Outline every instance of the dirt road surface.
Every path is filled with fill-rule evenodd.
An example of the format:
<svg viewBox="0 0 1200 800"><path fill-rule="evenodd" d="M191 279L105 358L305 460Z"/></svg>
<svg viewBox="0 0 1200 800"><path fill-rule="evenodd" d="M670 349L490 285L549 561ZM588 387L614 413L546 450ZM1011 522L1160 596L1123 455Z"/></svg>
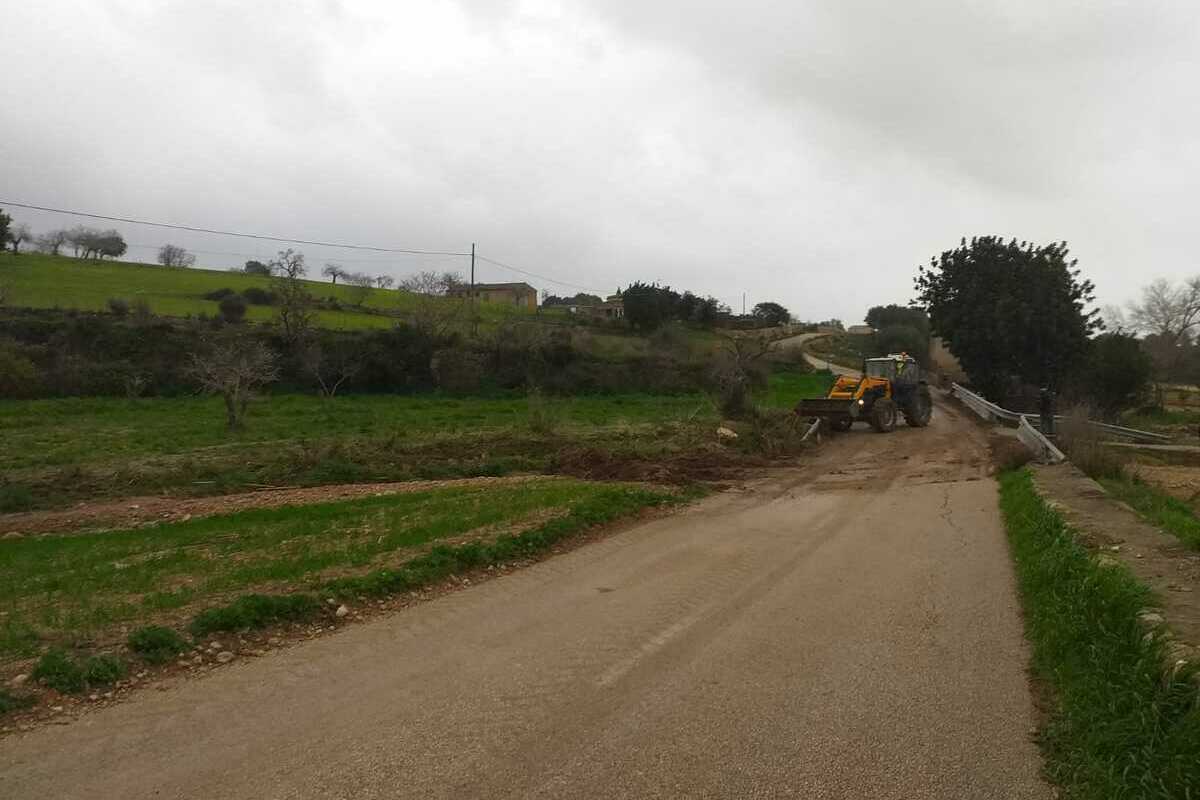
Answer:
<svg viewBox="0 0 1200 800"><path fill-rule="evenodd" d="M535 566L342 631L88 714L68 725L49 726L0 740L0 796L7 798L752 798L1049 798L1030 733L1036 721L1025 674L1027 653L983 435L968 421L940 406L931 428L881 435L858 429L827 444L806 467L714 496L678 514L637 525Z"/></svg>
<svg viewBox="0 0 1200 800"><path fill-rule="evenodd" d="M861 375L861 371L836 364L813 355L807 351L803 351L803 356L809 364L818 369L827 369L835 375L844 375L857 378ZM808 333L774 341L773 346L780 348L802 348L809 341L830 335L819 333Z"/></svg>

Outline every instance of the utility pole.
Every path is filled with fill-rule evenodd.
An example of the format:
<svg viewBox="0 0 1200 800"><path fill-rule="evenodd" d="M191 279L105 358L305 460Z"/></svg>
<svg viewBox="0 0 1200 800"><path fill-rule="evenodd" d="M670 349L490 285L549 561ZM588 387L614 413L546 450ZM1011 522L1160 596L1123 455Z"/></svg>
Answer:
<svg viewBox="0 0 1200 800"><path fill-rule="evenodd" d="M742 299L743 300L742 307L742 316L744 317L746 314L746 294L747 293L743 292Z"/></svg>
<svg viewBox="0 0 1200 800"><path fill-rule="evenodd" d="M472 337L476 336L477 332L476 297L475 286L475 276L476 246L473 242L471 248L470 275L470 289L469 294L471 319Z"/></svg>

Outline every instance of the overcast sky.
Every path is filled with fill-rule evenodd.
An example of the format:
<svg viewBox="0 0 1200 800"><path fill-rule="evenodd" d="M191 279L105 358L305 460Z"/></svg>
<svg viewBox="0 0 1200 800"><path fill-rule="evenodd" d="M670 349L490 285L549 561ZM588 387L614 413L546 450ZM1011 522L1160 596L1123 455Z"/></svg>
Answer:
<svg viewBox="0 0 1200 800"><path fill-rule="evenodd" d="M6 0L0 33L0 199L224 229L397 247L462 250L477 241L481 254L558 280L607 292L636 279L656 280L729 302L779 300L801 318L860 320L869 304L908 301L916 266L967 235L993 233L1041 242L1067 239L1103 304L1125 302L1153 277L1200 273L1194 257L1200 175L1200 5L1188 2L1017 0L404 0L400 2L140 0ZM138 260L152 260L156 245L172 240L201 251L200 262L221 267L274 252L274 245L121 226ZM304 248L314 267L330 260L375 273L466 267L462 259L395 257ZM83 221L9 209L37 229ZM484 263L480 280L522 279ZM537 287L572 294L572 288L530 278Z"/></svg>

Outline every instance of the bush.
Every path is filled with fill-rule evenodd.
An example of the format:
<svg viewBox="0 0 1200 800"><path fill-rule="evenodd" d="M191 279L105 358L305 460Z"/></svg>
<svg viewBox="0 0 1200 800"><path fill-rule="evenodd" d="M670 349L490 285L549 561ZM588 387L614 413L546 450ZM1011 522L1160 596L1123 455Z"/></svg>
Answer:
<svg viewBox="0 0 1200 800"><path fill-rule="evenodd" d="M106 654L91 656L83 665L84 678L89 686L107 686L124 677L127 671L125 663L115 656Z"/></svg>
<svg viewBox="0 0 1200 800"><path fill-rule="evenodd" d="M35 504L34 496L29 488L21 484L6 483L0 486L0 513L8 513L28 510L33 508Z"/></svg>
<svg viewBox="0 0 1200 800"><path fill-rule="evenodd" d="M1126 477L1125 460L1116 449L1105 445L1097 429L1089 423L1089 408L1077 406L1068 412L1058 424L1058 434L1056 442L1073 463L1086 474L1096 480L1104 478L1121 479Z"/></svg>
<svg viewBox="0 0 1200 800"><path fill-rule="evenodd" d="M30 707L36 702L34 696L25 694L19 695L13 693L6 689L0 689L0 715Z"/></svg>
<svg viewBox="0 0 1200 800"><path fill-rule="evenodd" d="M33 361L23 354L17 344L4 340L0 340L0 398L17 398L35 396L38 392L41 382L39 371Z"/></svg>
<svg viewBox="0 0 1200 800"><path fill-rule="evenodd" d="M993 466L997 472L1004 472L1019 469L1027 465L1033 458L1033 453L1025 445L1015 438L1002 438L995 434L990 443L990 453Z"/></svg>
<svg viewBox="0 0 1200 800"><path fill-rule="evenodd" d="M86 686L86 677L83 669L71 656L60 650L51 650L42 656L35 666L31 674L32 678L64 694L72 694L82 692Z"/></svg>
<svg viewBox="0 0 1200 800"><path fill-rule="evenodd" d="M238 323L242 321L245 316L247 309L247 303L235 293L221 299L218 306L223 320L228 323Z"/></svg>
<svg viewBox="0 0 1200 800"><path fill-rule="evenodd" d="M127 641L128 647L148 663L155 664L165 663L189 648L188 643L174 630L161 626L146 626L133 631Z"/></svg>
<svg viewBox="0 0 1200 800"><path fill-rule="evenodd" d="M135 317L143 321L152 317L153 313L148 300L143 297L136 297L132 304L132 311Z"/></svg>
<svg viewBox="0 0 1200 800"><path fill-rule="evenodd" d="M258 287L251 287L243 290L242 295L246 302L252 305L273 305L276 300L276 296L268 290Z"/></svg>
<svg viewBox="0 0 1200 800"><path fill-rule="evenodd" d="M224 287L219 289L214 290L203 295L204 299L212 301L219 301L230 296L236 296L236 292L233 288Z"/></svg>
<svg viewBox="0 0 1200 800"><path fill-rule="evenodd" d="M119 317L124 317L129 315L130 311L130 303L127 299L113 297L107 300L107 307L111 313Z"/></svg>
<svg viewBox="0 0 1200 800"><path fill-rule="evenodd" d="M196 616L188 628L196 637L215 632L262 628L277 622L307 619L316 615L320 609L320 600L310 595L261 595L254 594L244 596L225 606L207 609Z"/></svg>
<svg viewBox="0 0 1200 800"><path fill-rule="evenodd" d="M431 361L431 367L439 388L452 393L473 393L479 391L483 384L483 379L488 371L485 356L466 347L438 349Z"/></svg>
<svg viewBox="0 0 1200 800"><path fill-rule="evenodd" d="M554 433L561 423L561 409L546 398L539 389L533 388L527 396L528 422L530 431L539 435L548 435Z"/></svg>

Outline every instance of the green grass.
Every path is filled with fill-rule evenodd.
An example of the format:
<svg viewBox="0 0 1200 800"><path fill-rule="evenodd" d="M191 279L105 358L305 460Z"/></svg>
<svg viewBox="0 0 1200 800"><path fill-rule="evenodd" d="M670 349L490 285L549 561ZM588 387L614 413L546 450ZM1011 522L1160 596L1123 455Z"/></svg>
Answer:
<svg viewBox="0 0 1200 800"><path fill-rule="evenodd" d="M141 624L236 593L306 587L348 573L360 574L394 565L396 560L443 539L486 529L492 531L538 523L547 515L569 515L600 502L625 510L671 498L673 494L620 484L602 484L570 480L540 480L511 485L444 488L351 501L247 511L142 529L5 541L5 568L0 579L0 608L12 619L33 628L43 642L70 641L75 637L96 635L130 622ZM20 652L3 649L6 641L0 638L0 655L15 656L28 650L27 641ZM151 641L143 650L163 649Z"/></svg>
<svg viewBox="0 0 1200 800"><path fill-rule="evenodd" d="M28 253L17 256L0 252L0 281L7 286L10 306L106 311L108 298L145 299L155 315L178 317L219 313L217 302L204 299L206 293L227 287L239 292L251 287L269 288L270 279L245 273L194 268L174 268L115 261L95 262L70 257ZM416 301L412 295L394 290L370 289L362 310L318 311L318 326L334 329L389 328L397 322L396 314L410 313ZM333 297L345 305L354 305L355 289L342 285L310 280L310 293L317 298ZM479 313L485 323L493 324L502 319L531 317L529 312L496 304L480 304ZM245 318L263 323L274 318L275 311L272 307L250 305ZM310 263L310 273L319 273L320 265Z"/></svg>
<svg viewBox="0 0 1200 800"><path fill-rule="evenodd" d="M1200 424L1200 410L1162 410L1151 413L1132 413L1125 415L1121 424L1130 427L1142 430L1150 430L1186 427L1193 428Z"/></svg>
<svg viewBox="0 0 1200 800"><path fill-rule="evenodd" d="M816 372L789 371L777 371L770 376L767 390L758 401L769 407L787 409L794 408L801 399L825 396L834 380L832 374L824 370Z"/></svg>
<svg viewBox="0 0 1200 800"><path fill-rule="evenodd" d="M1175 536L1191 548L1200 549L1200 521L1192 507L1183 501L1169 495L1144 481L1134 478L1101 478L1100 482L1113 497L1126 503L1149 522Z"/></svg>
<svg viewBox="0 0 1200 800"><path fill-rule="evenodd" d="M1191 668L1171 675L1164 672L1165 645L1161 639L1147 637L1136 616L1153 598L1124 567L1100 565L1076 539L1060 517L1037 496L1027 470L1001 475L1001 505L1014 559L1025 613L1027 635L1033 646L1033 666L1036 677L1047 685L1053 700L1039 738L1045 755L1047 775L1061 787L1063 798L1146 798L1180 800L1195 798L1200 782L1200 707Z"/></svg>

